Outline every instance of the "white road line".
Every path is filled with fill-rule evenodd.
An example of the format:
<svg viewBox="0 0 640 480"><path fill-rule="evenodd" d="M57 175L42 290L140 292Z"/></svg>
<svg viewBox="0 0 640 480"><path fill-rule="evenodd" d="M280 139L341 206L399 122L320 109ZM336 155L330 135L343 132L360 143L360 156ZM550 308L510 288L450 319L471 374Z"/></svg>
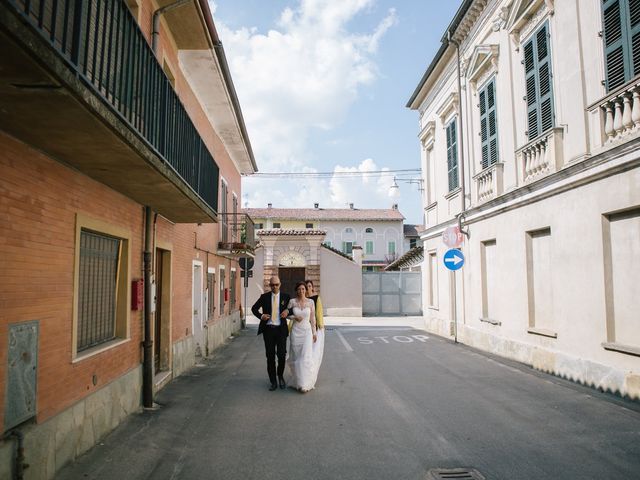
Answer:
<svg viewBox="0 0 640 480"><path fill-rule="evenodd" d="M341 333L340 332L339 330L336 330L336 333L342 342L348 352L353 352L353 350L352 348Z"/></svg>

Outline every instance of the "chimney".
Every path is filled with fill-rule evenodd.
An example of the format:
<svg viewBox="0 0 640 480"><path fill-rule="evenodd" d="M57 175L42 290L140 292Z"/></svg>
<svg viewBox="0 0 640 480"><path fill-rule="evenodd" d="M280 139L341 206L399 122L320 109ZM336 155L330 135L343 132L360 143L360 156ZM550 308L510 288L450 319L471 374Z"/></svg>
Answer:
<svg viewBox="0 0 640 480"><path fill-rule="evenodd" d="M396 203L392 205L392 209L394 210L398 210L398 204Z"/></svg>
<svg viewBox="0 0 640 480"><path fill-rule="evenodd" d="M362 247L357 245L353 245L352 250L352 257L355 263L361 267L362 267L363 256Z"/></svg>
<svg viewBox="0 0 640 480"><path fill-rule="evenodd" d="M267 208L271 209L272 207L272 203L268 203Z"/></svg>
<svg viewBox="0 0 640 480"><path fill-rule="evenodd" d="M349 207L350 209L354 209L354 203L349 203Z"/></svg>
<svg viewBox="0 0 640 480"><path fill-rule="evenodd" d="M317 209L319 208L319 203L314 203L314 208Z"/></svg>

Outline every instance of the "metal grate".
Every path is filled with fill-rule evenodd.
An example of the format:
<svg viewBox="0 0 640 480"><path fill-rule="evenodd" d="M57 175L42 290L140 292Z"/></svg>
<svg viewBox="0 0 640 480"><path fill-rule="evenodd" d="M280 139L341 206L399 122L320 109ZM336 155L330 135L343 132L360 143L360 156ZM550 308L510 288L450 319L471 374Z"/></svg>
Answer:
<svg viewBox="0 0 640 480"><path fill-rule="evenodd" d="M445 469L437 468L428 470L426 480L460 479L465 480L486 480L484 476L474 468L463 468Z"/></svg>
<svg viewBox="0 0 640 480"><path fill-rule="evenodd" d="M82 230L80 241L80 270L79 274L77 352L81 351L115 338L116 306L121 240L107 236Z"/></svg>

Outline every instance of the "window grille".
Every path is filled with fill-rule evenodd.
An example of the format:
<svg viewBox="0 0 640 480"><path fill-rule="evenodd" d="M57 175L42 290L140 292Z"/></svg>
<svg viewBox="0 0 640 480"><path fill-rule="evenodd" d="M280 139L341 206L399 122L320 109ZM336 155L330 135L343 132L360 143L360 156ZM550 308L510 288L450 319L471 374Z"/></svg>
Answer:
<svg viewBox="0 0 640 480"><path fill-rule="evenodd" d="M116 320L116 304L121 246L121 240L116 238L88 231L82 230L80 237L79 282L78 298L77 351L82 351L115 338Z"/></svg>
<svg viewBox="0 0 640 480"><path fill-rule="evenodd" d="M492 79L479 93L481 147L482 151L482 170L497 163L499 157L498 152L498 139L496 110L495 93L495 79Z"/></svg>
<svg viewBox="0 0 640 480"><path fill-rule="evenodd" d="M626 83L640 73L640 0L602 0L603 36L605 55L606 85L608 92Z"/></svg>
<svg viewBox="0 0 640 480"><path fill-rule="evenodd" d="M447 152L448 184L449 190L450 192L459 187L458 172L457 139L457 135L456 120L454 119L446 126Z"/></svg>
<svg viewBox="0 0 640 480"><path fill-rule="evenodd" d="M528 129L527 133L529 140L533 140L554 126L551 62L548 27L546 23L532 35L530 40L525 43L524 48L525 81L526 91Z"/></svg>

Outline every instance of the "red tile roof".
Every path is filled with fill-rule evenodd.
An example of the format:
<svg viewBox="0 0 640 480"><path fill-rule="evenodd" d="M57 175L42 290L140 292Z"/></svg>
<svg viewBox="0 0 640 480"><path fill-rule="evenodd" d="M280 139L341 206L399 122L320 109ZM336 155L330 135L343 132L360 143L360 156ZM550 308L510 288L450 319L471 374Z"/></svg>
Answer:
<svg viewBox="0 0 640 480"><path fill-rule="evenodd" d="M367 209L349 208L345 209L303 208L245 208L241 211L248 214L253 219L267 218L271 219L292 220L310 220L339 221L343 220L348 221L400 221L404 220L404 216L396 209Z"/></svg>
<svg viewBox="0 0 640 480"><path fill-rule="evenodd" d="M285 235L292 236L317 235L326 235L326 231L322 230L310 229L261 229L256 232L258 236L281 236Z"/></svg>

